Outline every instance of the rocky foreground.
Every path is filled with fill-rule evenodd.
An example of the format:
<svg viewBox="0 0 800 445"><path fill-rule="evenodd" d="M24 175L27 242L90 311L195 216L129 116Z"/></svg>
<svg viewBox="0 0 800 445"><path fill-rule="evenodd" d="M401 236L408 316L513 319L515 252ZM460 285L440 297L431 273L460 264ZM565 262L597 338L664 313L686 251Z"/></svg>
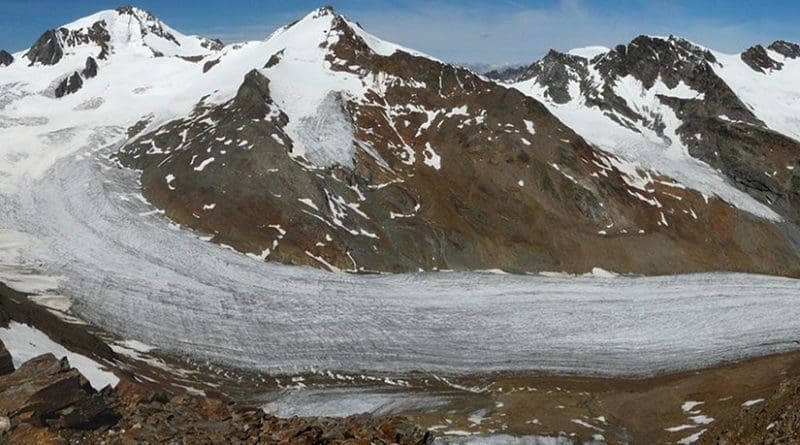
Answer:
<svg viewBox="0 0 800 445"><path fill-rule="evenodd" d="M0 444L59 444L78 443L101 444L172 443L208 444L219 443L308 444L425 444L433 441L430 433L403 418L377 418L366 414L344 418L299 418L281 419L267 415L259 408L230 401L219 395L202 397L185 394L172 395L147 388L124 378L116 388L107 387L100 392L94 391L86 379L64 359L59 360L51 354L36 357L14 370L5 347L0 343L0 404Z"/></svg>
<svg viewBox="0 0 800 445"><path fill-rule="evenodd" d="M783 381L772 396L759 403L749 406L743 407L739 416L708 430L699 443L721 445L754 444L776 445L781 444L795 444L800 443L800 376L793 376Z"/></svg>

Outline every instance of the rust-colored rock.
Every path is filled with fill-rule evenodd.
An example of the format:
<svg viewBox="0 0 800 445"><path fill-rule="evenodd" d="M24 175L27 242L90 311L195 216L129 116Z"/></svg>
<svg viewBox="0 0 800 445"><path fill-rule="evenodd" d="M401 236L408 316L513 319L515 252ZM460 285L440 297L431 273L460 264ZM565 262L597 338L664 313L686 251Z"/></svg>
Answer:
<svg viewBox="0 0 800 445"><path fill-rule="evenodd" d="M623 273L652 274L728 271L800 276L800 252L783 227L749 214L715 198L673 185L671 179L638 171L646 185L633 186L619 159L592 146L535 100L463 69L399 51L389 56L376 55L345 19L334 17L331 31L339 38L323 45L331 71L357 76L370 86L358 101L331 91L323 115L341 115L344 125L351 126L356 147L350 164L315 165L289 135L288 118L270 92L270 73L288 61L280 54L271 55L265 69L247 74L235 98L217 106L200 103L192 114L132 139L117 155L122 164L141 170L145 196L175 221L209 235L211 240L276 262L358 272L387 271L498 269L519 273L550 271L585 273L596 267ZM640 66L642 82L651 84L660 76L671 86L698 61L714 55L682 44L690 59L673 58L681 69L670 78L629 44L604 63L604 71L613 72ZM763 197L792 209L796 199L789 189L776 186ZM731 118L755 122L735 96L728 103ZM615 100L605 105L622 113L633 113ZM737 175L751 177L762 167L753 167ZM658 45L657 40L641 38L641 44ZM558 81L560 71L553 69L552 78Z"/></svg>

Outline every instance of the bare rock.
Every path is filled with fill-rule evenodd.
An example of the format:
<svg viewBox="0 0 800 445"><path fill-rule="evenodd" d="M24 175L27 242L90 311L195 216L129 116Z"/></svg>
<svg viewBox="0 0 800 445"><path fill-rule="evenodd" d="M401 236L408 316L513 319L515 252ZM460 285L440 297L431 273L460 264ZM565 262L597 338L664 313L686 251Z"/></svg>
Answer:
<svg viewBox="0 0 800 445"><path fill-rule="evenodd" d="M13 55L4 50L0 50L0 66L7 66L13 63L14 59Z"/></svg>
<svg viewBox="0 0 800 445"><path fill-rule="evenodd" d="M81 72L82 76L87 79L96 77L98 72L98 66L96 60L90 56L86 61L85 68Z"/></svg>
<svg viewBox="0 0 800 445"><path fill-rule="evenodd" d="M70 442L59 436L56 432L40 427L25 423L17 426L11 431L7 438L7 442L1 442L5 438L0 434L0 442L19 445L66 445Z"/></svg>
<svg viewBox="0 0 800 445"><path fill-rule="evenodd" d="M771 70L780 70L783 66L783 64L770 58L765 48L761 45L757 45L750 48L741 54L741 59L754 70L762 73Z"/></svg>
<svg viewBox="0 0 800 445"><path fill-rule="evenodd" d="M68 32L66 29L60 29L58 30L49 30L42 34L39 38L25 55L30 60L30 64L41 63L45 65L53 65L59 62L64 55L61 41Z"/></svg>
<svg viewBox="0 0 800 445"><path fill-rule="evenodd" d="M793 59L800 58L800 45L796 43L780 40L772 43L767 48L778 53L785 57Z"/></svg>
<svg viewBox="0 0 800 445"><path fill-rule="evenodd" d="M60 98L66 95L76 93L83 85L83 80L77 71L63 80L61 82L58 86L55 91L55 97Z"/></svg>
<svg viewBox="0 0 800 445"><path fill-rule="evenodd" d="M50 424L72 429L93 428L108 423L113 423L115 416L101 396L93 390L86 379L76 370L71 368L66 358L59 360L51 354L44 354L25 363L13 373L0 378L0 415L6 415L15 423L30 423L37 426L44 426Z"/></svg>
<svg viewBox="0 0 800 445"><path fill-rule="evenodd" d="M2 341L0 341L0 376L6 375L14 372L14 368L11 356L9 352L5 347Z"/></svg>

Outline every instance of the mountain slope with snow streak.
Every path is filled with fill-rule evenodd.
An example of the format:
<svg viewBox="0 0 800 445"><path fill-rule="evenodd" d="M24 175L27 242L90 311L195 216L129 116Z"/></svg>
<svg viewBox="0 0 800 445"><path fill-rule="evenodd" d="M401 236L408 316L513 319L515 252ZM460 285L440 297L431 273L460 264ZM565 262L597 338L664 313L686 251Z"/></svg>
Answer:
<svg viewBox="0 0 800 445"><path fill-rule="evenodd" d="M652 274L721 270L800 275L798 252L776 214L752 201L747 206L676 179L592 146L532 98L460 68L381 40L329 8L320 8L262 40L221 47L206 39L182 35L140 9L105 11L60 29L57 49L45 38L1 70L0 113L2 136L13 143L1 148L0 185L8 193L42 177L56 160L69 155L91 156L110 147L119 148L114 157L121 165L140 170L144 196L182 226L198 231L204 238L264 260L355 272L454 269L501 269L518 273L551 270L584 273L599 267L620 272ZM693 87L680 86L680 98L685 100Z"/></svg>
<svg viewBox="0 0 800 445"><path fill-rule="evenodd" d="M683 184L711 196L716 196L742 209L765 218L800 222L800 178L795 170L800 156L800 123L796 117L800 107L800 56L797 44L776 42L766 49L758 45L738 55L725 55L673 36L667 38L640 36L629 43L607 50L601 49L577 50L564 54L553 51L521 72L495 73L494 77L545 103L557 116L593 143L608 151L674 178Z"/></svg>

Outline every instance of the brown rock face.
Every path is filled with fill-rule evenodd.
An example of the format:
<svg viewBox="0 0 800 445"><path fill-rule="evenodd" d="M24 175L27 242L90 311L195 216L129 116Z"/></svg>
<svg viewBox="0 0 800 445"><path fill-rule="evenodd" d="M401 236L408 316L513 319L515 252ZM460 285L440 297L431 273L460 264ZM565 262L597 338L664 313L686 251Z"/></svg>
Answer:
<svg viewBox="0 0 800 445"><path fill-rule="evenodd" d="M29 444L103 443L110 444L153 443L214 443L250 444L257 443L292 444L335 444L346 443L424 445L432 443L432 434L402 417L377 418L369 415L352 416L345 418L301 418L281 419L267 415L261 409L210 396L198 397L185 394L174 396L144 388L130 379L121 381L118 390L108 388L98 393L91 390L81 375L63 360L57 360L50 354L26 362L15 373L0 377L0 443Z"/></svg>
<svg viewBox="0 0 800 445"><path fill-rule="evenodd" d="M273 261L360 272L498 268L514 272L556 271L585 272L597 267L623 272L654 274L723 270L800 275L800 259L780 229L717 200L706 202L700 194L671 185L671 180L640 171L627 171L622 161L591 146L553 116L541 104L519 92L485 80L464 69L398 51L389 56L376 55L344 19L336 17L331 30L336 43L322 43L332 73L343 72L358 76L367 88L363 99L356 100L331 91L310 127L320 135L332 124L346 129L353 136L353 162L320 165L315 148L330 141L293 141L287 129L288 117L272 99L269 77L287 58L282 54L266 54L267 68L249 73L235 98L217 107L200 102L192 114L130 141L117 156L123 165L141 169L145 195L171 218L210 236L213 240Z"/></svg>
<svg viewBox="0 0 800 445"><path fill-rule="evenodd" d="M14 368L11 356L9 352L5 347L2 341L0 341L0 376L9 374L13 372Z"/></svg>
<svg viewBox="0 0 800 445"><path fill-rule="evenodd" d="M29 360L13 373L0 378L0 414L9 417L12 423L22 421L39 426L53 424L73 428L93 428L101 424L113 421L114 416L102 399L98 397L86 380L75 370L70 368L66 359L58 360L51 353Z"/></svg>
<svg viewBox="0 0 800 445"><path fill-rule="evenodd" d="M663 138L664 125L660 117L647 110L632 110L627 101L616 93L615 86L620 79L630 76L641 82L644 88L651 88L659 78L669 89L683 83L700 94L695 98L680 98L657 94L658 101L672 108L682 123L676 131L691 155L724 173L735 186L772 208L794 224L800 223L800 174L793 165L800 157L800 142L775 132L762 123L714 70L717 61L712 53L685 40L673 36L666 39L640 36L627 45L621 45L590 60L581 57L552 52L523 72L499 73L496 78L507 81L535 80L557 104L574 99L564 93L568 81L578 81L582 102L588 107L598 107L609 119L609 125L617 124L639 132L634 123L650 129ZM758 44L741 54L740 58L754 70L761 73L782 68L782 63L771 58L766 49ZM800 53L799 45L779 40L768 48L790 59ZM601 78L599 83L586 67L594 68Z"/></svg>

